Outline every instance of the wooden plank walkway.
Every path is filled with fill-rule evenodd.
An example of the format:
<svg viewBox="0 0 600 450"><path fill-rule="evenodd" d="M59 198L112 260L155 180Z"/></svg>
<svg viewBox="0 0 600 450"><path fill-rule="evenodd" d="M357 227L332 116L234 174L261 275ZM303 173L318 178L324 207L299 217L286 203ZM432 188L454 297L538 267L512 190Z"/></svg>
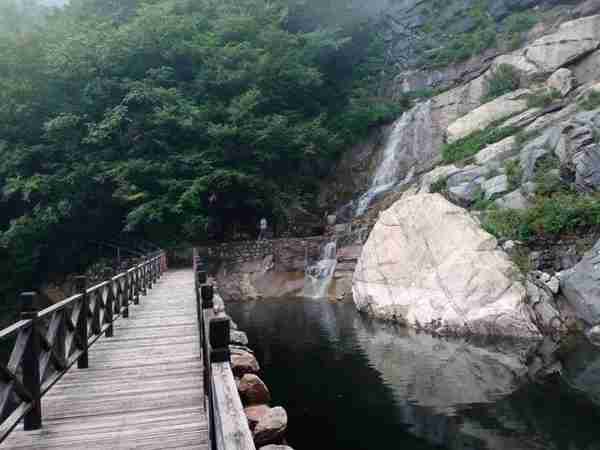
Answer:
<svg viewBox="0 0 600 450"><path fill-rule="evenodd" d="M194 294L194 279L192 270L168 271L141 300L139 306L130 305L130 318L115 321L115 332L112 338L103 337L89 349L89 369L79 370L75 365L49 392L42 400L43 426L41 430L26 432L19 425L0 447L10 449L57 449L61 448L94 450L119 449L209 449L207 416L204 409L203 368Z"/></svg>

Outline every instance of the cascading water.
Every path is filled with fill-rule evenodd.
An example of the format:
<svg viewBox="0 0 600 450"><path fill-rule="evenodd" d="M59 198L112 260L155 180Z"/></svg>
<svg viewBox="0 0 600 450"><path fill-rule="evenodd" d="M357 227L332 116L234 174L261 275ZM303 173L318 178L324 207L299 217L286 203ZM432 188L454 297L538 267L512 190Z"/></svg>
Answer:
<svg viewBox="0 0 600 450"><path fill-rule="evenodd" d="M407 177L410 173L409 168L419 161L417 154L429 146L427 141L431 139L432 124L431 119L431 105L429 101L418 105L403 114L394 124L385 145L381 162L377 168L369 190L358 199L355 213L355 217L362 216L376 196L391 189L399 182L401 177Z"/></svg>
<svg viewBox="0 0 600 450"><path fill-rule="evenodd" d="M323 298L327 296L327 291L333 278L337 263L337 246L335 241L327 243L321 250L320 260L315 264L306 268L303 296L309 298Z"/></svg>

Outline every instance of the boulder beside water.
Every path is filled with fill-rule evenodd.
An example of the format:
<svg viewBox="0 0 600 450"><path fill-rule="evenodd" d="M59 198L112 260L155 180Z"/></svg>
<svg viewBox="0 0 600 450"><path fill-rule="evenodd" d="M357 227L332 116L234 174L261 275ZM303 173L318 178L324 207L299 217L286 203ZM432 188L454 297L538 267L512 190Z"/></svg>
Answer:
<svg viewBox="0 0 600 450"><path fill-rule="evenodd" d="M464 209L452 204L439 194L419 194L403 198L381 214L364 247L353 277L354 300L358 309L377 317L393 320L437 333L451 335L491 335L521 337L540 337L541 333L532 321L526 301L528 291L519 279L519 271L504 252L498 248L496 239L482 229L474 218Z"/></svg>

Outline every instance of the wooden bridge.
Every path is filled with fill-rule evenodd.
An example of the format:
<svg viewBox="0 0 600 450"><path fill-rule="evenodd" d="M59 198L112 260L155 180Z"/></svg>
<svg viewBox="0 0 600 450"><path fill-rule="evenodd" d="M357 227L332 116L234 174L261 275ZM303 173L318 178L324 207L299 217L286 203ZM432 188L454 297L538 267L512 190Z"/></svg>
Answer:
<svg viewBox="0 0 600 450"><path fill-rule="evenodd" d="M0 448L25 449L180 449L243 450L255 448L234 380L229 360L229 320L222 310L215 310L213 286L206 284L206 275L196 263L193 270L168 271L165 254L160 252L104 282L88 288L84 276L77 279L78 293L46 309L36 309L36 293L21 294L22 320L0 332L0 340L7 352L0 366Z"/></svg>

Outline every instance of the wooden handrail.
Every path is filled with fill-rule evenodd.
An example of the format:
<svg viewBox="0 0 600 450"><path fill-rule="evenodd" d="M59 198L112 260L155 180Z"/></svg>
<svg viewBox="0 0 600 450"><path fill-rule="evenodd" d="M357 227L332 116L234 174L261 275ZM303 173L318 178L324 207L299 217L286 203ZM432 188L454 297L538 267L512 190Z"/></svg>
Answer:
<svg viewBox="0 0 600 450"><path fill-rule="evenodd" d="M252 435L236 385L230 361L229 341L230 337L230 320L222 309L215 308L215 296L214 287L207 283L205 267L194 251L194 269L197 313L204 368L205 407L208 415L211 450L256 450Z"/></svg>
<svg viewBox="0 0 600 450"><path fill-rule="evenodd" d="M119 317L128 318L130 304L139 304L139 294L145 295L167 268L165 252L161 251L150 255L142 262L109 279L89 288L85 277L77 277L78 293L47 308L38 311L37 305L38 295L34 292L21 294L22 310L22 320L0 331L0 343L5 346L11 344L9 340L14 339L8 361L0 363L0 443L22 419L26 430L40 429L42 422L41 399L62 376L77 362L80 369L88 368L88 348L102 336L113 337L113 324Z"/></svg>

